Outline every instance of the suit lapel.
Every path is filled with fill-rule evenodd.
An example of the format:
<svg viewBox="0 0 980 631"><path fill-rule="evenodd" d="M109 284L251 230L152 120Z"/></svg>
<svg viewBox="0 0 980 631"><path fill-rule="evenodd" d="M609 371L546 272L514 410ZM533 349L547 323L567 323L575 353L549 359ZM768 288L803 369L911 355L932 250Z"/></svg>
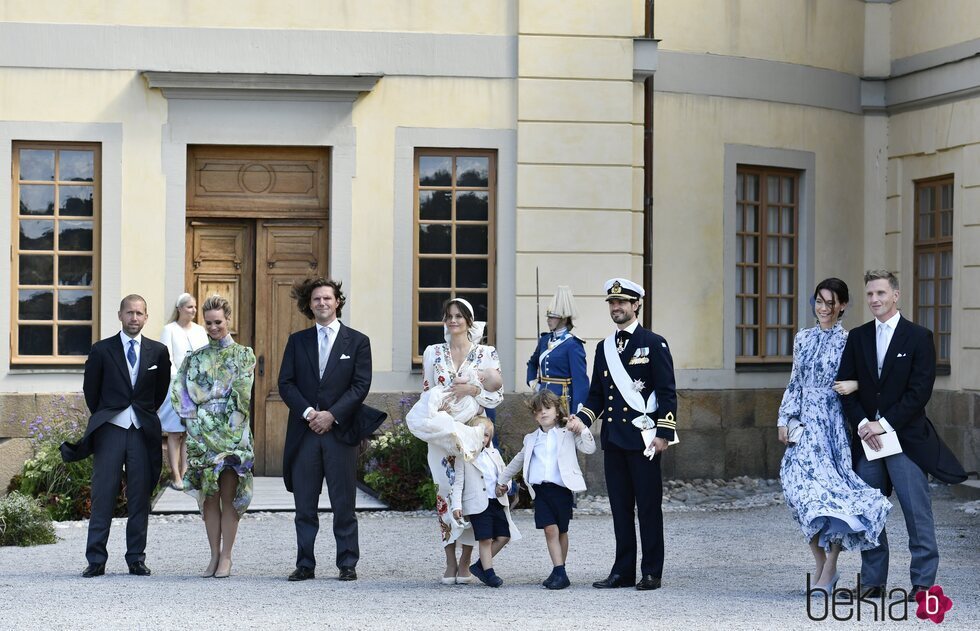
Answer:
<svg viewBox="0 0 980 631"><path fill-rule="evenodd" d="M346 351L349 344L350 333L347 327L341 324L337 334L337 338L332 346L329 358L322 377L321 381L325 381L329 376L340 360L340 356Z"/></svg>
<svg viewBox="0 0 980 631"><path fill-rule="evenodd" d="M883 383L896 359L895 357L899 349L904 347L904 343L908 333L908 329L907 322L901 316L886 351L881 374L879 381Z"/></svg>
<svg viewBox="0 0 980 631"><path fill-rule="evenodd" d="M303 346L315 375L319 375L318 342L317 335L317 328L315 325L304 332L303 338Z"/></svg>
<svg viewBox="0 0 980 631"><path fill-rule="evenodd" d="M863 336L864 338L861 345L864 357L870 374L876 384L879 380L877 365L876 336L876 324L877 320L872 320Z"/></svg>
<svg viewBox="0 0 980 631"><path fill-rule="evenodd" d="M115 338L116 342L110 347L115 349L110 352L110 356L121 372L125 384L131 389L133 388L128 367L128 363L125 357L126 349L121 338L118 334Z"/></svg>
<svg viewBox="0 0 980 631"><path fill-rule="evenodd" d="M146 342L146 338L143 338L140 347L137 374L134 386L139 385L141 381L145 376L148 368L151 364L151 358L149 356L149 350Z"/></svg>

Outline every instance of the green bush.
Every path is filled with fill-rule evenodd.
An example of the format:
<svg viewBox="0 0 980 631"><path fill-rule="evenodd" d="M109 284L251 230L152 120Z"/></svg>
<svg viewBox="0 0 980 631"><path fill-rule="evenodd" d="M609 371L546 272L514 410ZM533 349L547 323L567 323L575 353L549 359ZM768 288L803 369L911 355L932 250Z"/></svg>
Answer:
<svg viewBox="0 0 980 631"><path fill-rule="evenodd" d="M13 477L7 492L19 492L37 499L51 518L57 521L84 519L91 516L91 481L93 469L92 457L69 463L63 461L60 452L60 446L63 441L76 442L81 439L87 424L88 414L61 396L55 411L46 417L38 416L29 421L21 421L26 428L35 456L24 463L21 473ZM125 480L124 474L122 487L116 501L114 516L121 517L126 515ZM164 482L170 478L165 466L160 478ZM163 486L158 484L154 497L162 490Z"/></svg>
<svg viewBox="0 0 980 631"><path fill-rule="evenodd" d="M28 546L46 544L52 544L57 541L51 519L48 514L35 499L21 493L15 492L0 499L0 546Z"/></svg>
<svg viewBox="0 0 980 631"><path fill-rule="evenodd" d="M401 419L395 419L391 428L369 442L368 448L361 456L361 478L365 484L378 493L379 498L393 510L413 510L422 508L431 509L435 506L435 488L427 462L428 445L412 435L407 426ZM403 414L411 406L412 398L399 400Z"/></svg>

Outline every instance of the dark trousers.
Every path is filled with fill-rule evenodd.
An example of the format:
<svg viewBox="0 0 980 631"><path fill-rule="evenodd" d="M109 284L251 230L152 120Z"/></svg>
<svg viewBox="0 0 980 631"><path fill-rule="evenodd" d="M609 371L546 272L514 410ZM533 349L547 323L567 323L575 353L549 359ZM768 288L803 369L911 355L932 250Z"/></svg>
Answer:
<svg viewBox="0 0 980 631"><path fill-rule="evenodd" d="M108 560L107 545L111 523L122 478L123 466L126 472L126 492L128 515L126 531L127 551L125 557L127 564L145 560L145 552L151 488L149 456L142 431L134 427L126 429L107 423L96 430L93 436L93 472L91 493L92 507L89 524L86 556L88 563L104 563Z"/></svg>
<svg viewBox="0 0 980 631"><path fill-rule="evenodd" d="M318 499L325 479L333 515L333 531L336 542L336 563L338 567L354 567L359 559L358 528L355 512L357 447L346 445L336 440L332 432L320 435L311 432L303 438L295 458L292 471L294 500L296 508L295 524L298 548L296 566L300 567L315 568L315 541L319 528Z"/></svg>
<svg viewBox="0 0 980 631"><path fill-rule="evenodd" d="M637 548L634 518L638 516L642 549L641 574L661 578L664 560L664 537L663 533L661 456L657 456L652 461L642 455L641 451L623 450L611 445L604 447L604 468L614 526L616 542L616 555L612 573L617 574L627 580L635 579Z"/></svg>

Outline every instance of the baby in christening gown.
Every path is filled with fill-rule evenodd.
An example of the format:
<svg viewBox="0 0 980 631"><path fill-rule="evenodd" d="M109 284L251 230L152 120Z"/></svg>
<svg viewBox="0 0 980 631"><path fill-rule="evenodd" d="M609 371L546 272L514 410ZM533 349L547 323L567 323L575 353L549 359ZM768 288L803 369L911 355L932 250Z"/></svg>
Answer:
<svg viewBox="0 0 980 631"><path fill-rule="evenodd" d="M474 427L469 426L465 423L481 412L482 408L473 396L466 396L459 399L454 396L449 386L437 385L421 394L419 401L415 403L406 416L406 423L412 434L429 444L440 447L451 455L462 455L467 462L472 460L483 450L484 438L482 426ZM496 391L502 386L502 379L497 371L483 371L477 376L485 390ZM454 383L461 384L470 382L466 376L455 377Z"/></svg>

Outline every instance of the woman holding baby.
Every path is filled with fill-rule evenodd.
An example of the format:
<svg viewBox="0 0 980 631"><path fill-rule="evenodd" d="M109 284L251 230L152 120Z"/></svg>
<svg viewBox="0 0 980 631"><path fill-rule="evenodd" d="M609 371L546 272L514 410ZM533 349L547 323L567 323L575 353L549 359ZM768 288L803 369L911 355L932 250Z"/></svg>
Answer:
<svg viewBox="0 0 980 631"><path fill-rule="evenodd" d="M494 347L481 344L485 323L475 321L472 305L461 297L446 301L443 310L445 343L429 345L423 353L423 394L405 419L414 435L429 443L428 463L437 487L436 505L442 543L446 557L446 569L441 580L443 584L469 583L475 579L469 572L470 559L475 541L467 524L454 519L448 503L452 491L455 459L461 457L471 461L483 449L483 428L470 427L464 424L485 409L494 408L504 400L498 355ZM457 560L457 542L463 547Z"/></svg>

